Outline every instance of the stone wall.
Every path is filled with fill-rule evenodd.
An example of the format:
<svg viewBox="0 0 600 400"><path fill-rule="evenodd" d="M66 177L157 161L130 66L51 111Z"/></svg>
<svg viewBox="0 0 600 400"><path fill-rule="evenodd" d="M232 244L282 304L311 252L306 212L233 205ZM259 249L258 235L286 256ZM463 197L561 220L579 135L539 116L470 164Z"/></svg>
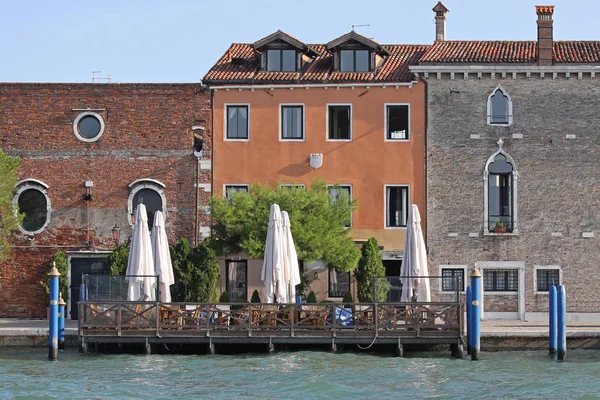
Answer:
<svg viewBox="0 0 600 400"><path fill-rule="evenodd" d="M547 310L548 295L534 292L534 266L561 266L562 282L566 287L568 313L587 313L600 311L600 300L597 295L597 283L600 276L600 177L599 168L600 142L598 105L600 98L600 81L592 79L588 73L578 80L576 74L569 77L559 73L555 80L550 73L543 80L537 73L528 78L523 74L503 79L500 74L485 74L479 79L472 73L466 81L458 72L455 79L444 73L439 80L434 74L428 78L427 177L427 239L432 271L436 271L440 264L469 264L469 269L478 261L524 262L524 284L525 312L542 312ZM484 235L484 171L487 160L498 148L499 137L504 141L503 148L514 159L518 173L518 234ZM513 125L506 127L487 125L487 98L499 84L505 89L513 103ZM518 298L485 294L485 311L514 311ZM595 232L595 238L584 238L584 233Z"/></svg>
<svg viewBox="0 0 600 400"><path fill-rule="evenodd" d="M116 223L120 228L121 241L126 241L131 234L128 200L132 189L128 186L138 179L153 179L163 183L167 214L166 225L170 244L184 236L192 242L209 230L209 216L199 211L198 234L195 230L197 173L199 169L198 205L208 206L211 189L211 112L209 92L198 84L0 84L0 148L21 160L19 179L36 179L48 185L48 194L51 204L50 224L41 232L32 236L19 233L15 236L15 248L10 259L0 265L0 317L45 317L44 293L38 281L43 280L52 254L59 250L83 253L109 251L115 246L111 230ZM73 126L75 118L88 108L100 115L105 123L103 135L95 142L83 142L76 137ZM192 126L204 126L204 151L199 164L192 151L193 135ZM82 197L86 192L84 181L93 181L91 192L93 200L87 201Z"/></svg>

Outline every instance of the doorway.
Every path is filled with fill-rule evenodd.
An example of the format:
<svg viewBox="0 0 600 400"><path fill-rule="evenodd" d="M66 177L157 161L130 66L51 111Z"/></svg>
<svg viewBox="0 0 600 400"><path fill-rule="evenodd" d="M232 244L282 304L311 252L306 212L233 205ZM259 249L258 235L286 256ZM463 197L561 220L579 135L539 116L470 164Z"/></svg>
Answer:
<svg viewBox="0 0 600 400"><path fill-rule="evenodd" d="M79 300L79 293L83 275L108 275L109 273L108 267L106 261L106 256L109 254L96 254L92 255L69 255L69 264L70 268L69 273L69 291L70 297L68 306L71 319L76 321L78 318L78 309L77 304Z"/></svg>

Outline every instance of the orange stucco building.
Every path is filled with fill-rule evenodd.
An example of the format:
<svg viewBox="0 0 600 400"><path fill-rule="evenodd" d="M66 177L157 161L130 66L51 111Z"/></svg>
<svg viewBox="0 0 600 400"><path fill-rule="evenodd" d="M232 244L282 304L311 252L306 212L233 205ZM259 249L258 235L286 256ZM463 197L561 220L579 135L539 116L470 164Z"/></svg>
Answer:
<svg viewBox="0 0 600 400"><path fill-rule="evenodd" d="M408 66L417 61L428 47L416 45L381 45L354 32L349 33L324 45L308 45L280 31L251 44L233 44L205 76L204 81L213 92L213 194L222 194L230 190L244 190L253 183L309 185L317 176L329 184L340 184L359 204L352 216L352 235L358 243L374 236L378 241L389 273L398 275L400 258L403 249L408 204L415 203L425 217L425 85L408 72ZM261 260L236 260L245 263L247 297L256 289L263 289L260 275ZM312 287L320 298L332 297L331 278L324 270ZM234 272L224 259L221 290L226 290Z"/></svg>

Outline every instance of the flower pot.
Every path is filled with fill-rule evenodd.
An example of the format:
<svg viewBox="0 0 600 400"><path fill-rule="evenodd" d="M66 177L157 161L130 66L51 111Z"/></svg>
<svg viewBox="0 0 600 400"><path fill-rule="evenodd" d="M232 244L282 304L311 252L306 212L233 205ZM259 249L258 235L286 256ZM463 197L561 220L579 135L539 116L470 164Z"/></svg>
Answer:
<svg viewBox="0 0 600 400"><path fill-rule="evenodd" d="M505 233L507 232L507 228L505 227L495 227L494 229L494 233Z"/></svg>

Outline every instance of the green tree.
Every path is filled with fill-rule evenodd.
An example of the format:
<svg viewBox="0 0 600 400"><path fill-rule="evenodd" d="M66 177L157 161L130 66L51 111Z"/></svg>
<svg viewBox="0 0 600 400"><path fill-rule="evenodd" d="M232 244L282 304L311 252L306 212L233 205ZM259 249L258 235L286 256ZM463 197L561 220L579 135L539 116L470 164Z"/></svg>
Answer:
<svg viewBox="0 0 600 400"><path fill-rule="evenodd" d="M191 248L187 239L183 238L175 243L172 260L173 264L175 279L178 283L172 292L174 301L197 302L214 302L217 298L216 283L220 275L220 270L217 257L207 241L203 242L193 249Z"/></svg>
<svg viewBox="0 0 600 400"><path fill-rule="evenodd" d="M7 259L10 253L11 247L10 239L19 226L22 220L22 215L18 215L16 207L13 203L13 199L15 186L18 181L17 171L21 162L17 158L11 157L0 149L0 261Z"/></svg>
<svg viewBox="0 0 600 400"><path fill-rule="evenodd" d="M356 203L350 199L346 193L340 193L336 201L332 201L327 185L322 180L316 179L309 188L283 186L279 185L274 189L266 185L254 183L248 193L234 193L226 198L214 197L211 203L211 210L214 222L211 241L218 254L232 254L243 252L253 258L263 258L268 225L270 206L276 203L289 214L292 234L299 258L307 260L319 260L342 271L350 271L354 269L360 256L359 251L354 245L350 229L343 227L350 221L351 211L356 208Z"/></svg>
<svg viewBox="0 0 600 400"><path fill-rule="evenodd" d="M127 269L129 253L129 250L126 243L121 243L123 244L118 245L107 258L107 264L111 275L118 275L122 276L125 275Z"/></svg>
<svg viewBox="0 0 600 400"><path fill-rule="evenodd" d="M62 295L63 299L67 304L70 296L68 281L68 265L66 253L63 251L59 251L53 254L52 258L47 270L48 274L54 265L60 274L59 281L59 295ZM46 304L50 303L49 302L50 291L49 284L49 279L46 274L45 280L40 281L41 286L44 288L46 296Z"/></svg>
<svg viewBox="0 0 600 400"><path fill-rule="evenodd" d="M363 302L368 303L373 302L373 288L372 286L374 277L385 276L385 270L379 250L376 238L371 238L366 242L362 244L361 251L361 257L356 270L355 275L357 282L357 295L359 302ZM382 284L378 284L376 290L376 302L385 301L389 289L389 285Z"/></svg>

